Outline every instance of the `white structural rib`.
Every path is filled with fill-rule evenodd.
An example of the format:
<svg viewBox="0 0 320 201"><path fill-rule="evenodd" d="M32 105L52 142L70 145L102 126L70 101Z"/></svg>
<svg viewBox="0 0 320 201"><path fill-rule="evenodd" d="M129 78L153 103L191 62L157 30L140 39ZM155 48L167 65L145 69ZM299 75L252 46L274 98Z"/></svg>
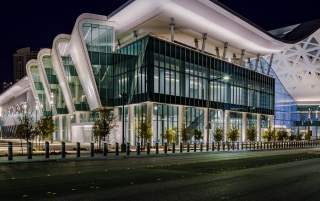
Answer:
<svg viewBox="0 0 320 201"><path fill-rule="evenodd" d="M49 84L45 70L44 64L43 61L43 57L47 56L51 57L51 49L45 48L39 51L37 58L39 66L39 72L40 78L44 88L45 94L49 103L53 101L51 97L51 91L49 85ZM56 107L52 107L55 113L56 113Z"/></svg>
<svg viewBox="0 0 320 201"><path fill-rule="evenodd" d="M37 94L35 85L33 77L30 69L32 68L30 67L36 66L39 71L39 66L37 60L35 59L31 59L33 60L29 60L26 65L26 70L27 76L29 79L32 93L35 99L35 100L39 100L38 94ZM40 110L42 109L40 106Z"/></svg>
<svg viewBox="0 0 320 201"><path fill-rule="evenodd" d="M112 14L108 20L114 23L114 27L117 33L122 33L131 30L135 27L151 18L161 15L168 17L168 24L171 17L174 18L179 27L194 30L200 33L207 33L208 36L222 41L227 41L230 45L253 52L264 54L275 52L279 52L287 44L273 38L267 34L260 30L209 0L163 0L159 1L145 0L135 0L122 9Z"/></svg>
<svg viewBox="0 0 320 201"><path fill-rule="evenodd" d="M55 73L56 71L58 81L62 91L66 105L70 114L71 114L75 111L75 107L73 103L72 96L70 88L68 84L67 77L64 70L64 64L63 66L62 56L59 47L60 44L66 44L66 51L71 38L71 36L70 35L64 34L59 34L54 39L51 53L52 63Z"/></svg>
<svg viewBox="0 0 320 201"><path fill-rule="evenodd" d="M90 108L92 110L102 107L100 98L99 94L95 80L90 59L88 53L85 40L83 35L82 28L84 23L90 23L110 26L107 22L107 17L105 16L98 15L85 13L81 15L77 18L76 23L73 29L69 48L70 54L79 77L84 92L87 98L87 101Z"/></svg>

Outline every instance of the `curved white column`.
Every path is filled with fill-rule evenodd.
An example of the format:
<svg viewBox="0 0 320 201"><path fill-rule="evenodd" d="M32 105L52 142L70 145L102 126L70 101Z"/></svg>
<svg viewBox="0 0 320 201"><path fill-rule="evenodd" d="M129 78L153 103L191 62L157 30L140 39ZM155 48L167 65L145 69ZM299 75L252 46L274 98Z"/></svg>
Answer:
<svg viewBox="0 0 320 201"><path fill-rule="evenodd" d="M51 100L51 91L50 89L48 80L46 75L45 68L43 62L43 57L47 56L51 57L51 49L45 48L39 51L37 58L39 66L39 71L40 79L43 84L44 90L48 101L49 100L50 100L49 103L54 100ZM56 108L55 106L51 108L53 108L54 114L57 114Z"/></svg>
<svg viewBox="0 0 320 201"><path fill-rule="evenodd" d="M31 72L30 69L33 66L37 66L37 67L39 71L38 62L38 61L34 59L30 60L29 60L26 65L26 72L30 82L31 90L33 95L36 100L39 100L38 93L37 95L36 88L34 82L34 80ZM41 108L39 108L40 112L42 112Z"/></svg>
<svg viewBox="0 0 320 201"><path fill-rule="evenodd" d="M66 47L65 51L67 51L69 42L70 42L71 36L66 34L60 34L55 37L53 44L51 54L53 68L56 73L58 81L62 91L66 105L70 114L71 114L76 111L75 110L75 106L74 106L71 92L70 88L68 84L67 77L65 73L62 58L61 59L62 53L61 53L58 45L63 44L67 45L64 47Z"/></svg>
<svg viewBox="0 0 320 201"><path fill-rule="evenodd" d="M76 23L73 29L71 37L70 45L69 49L71 57L78 74L84 92L87 98L87 101L90 108L92 110L102 107L98 89L95 80L90 59L88 53L85 40L81 29L82 29L84 23L88 23L104 25L111 26L107 21L107 17L105 16L86 13L81 15L77 18Z"/></svg>

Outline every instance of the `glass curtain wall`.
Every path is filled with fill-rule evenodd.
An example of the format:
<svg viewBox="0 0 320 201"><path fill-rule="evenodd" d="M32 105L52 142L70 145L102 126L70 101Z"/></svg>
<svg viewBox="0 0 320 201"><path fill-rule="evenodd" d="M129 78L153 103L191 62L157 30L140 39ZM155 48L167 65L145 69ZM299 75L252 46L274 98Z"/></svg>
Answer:
<svg viewBox="0 0 320 201"><path fill-rule="evenodd" d="M190 140L194 141L194 132L196 129L202 133L202 139L204 136L204 109L200 108L192 107L186 107L185 110L185 122L186 128L190 128L192 133L192 139Z"/></svg>
<svg viewBox="0 0 320 201"><path fill-rule="evenodd" d="M42 59L43 64L44 66L45 72L49 85L50 90L52 94L53 102L58 114L66 114L68 113L67 106L66 108L64 97L60 86L58 81L57 76L53 68L52 62L51 60L51 56L44 56Z"/></svg>
<svg viewBox="0 0 320 201"><path fill-rule="evenodd" d="M213 135L214 135L216 129L218 128L223 129L224 127L224 120L223 111L221 110L216 110L210 109L209 112L209 120L210 124L209 135L209 142L212 142L214 139Z"/></svg>
<svg viewBox="0 0 320 201"><path fill-rule="evenodd" d="M70 56L62 56L62 60L64 68L64 70L68 83L71 93L73 101L74 106L76 111L89 111L89 109L84 92L82 87L76 70L72 60Z"/></svg>
<svg viewBox="0 0 320 201"><path fill-rule="evenodd" d="M272 78L213 57L192 49L155 38L150 37L147 49L147 63L150 69L150 76L154 80L150 83L153 94L151 96L152 101L193 106L207 107L209 103L211 108L225 109L258 113L273 114L274 104L274 80Z"/></svg>
<svg viewBox="0 0 320 201"><path fill-rule="evenodd" d="M110 74L112 63L112 55L113 33L113 28L109 26L102 25L89 23L84 23L82 28L83 34L91 64L95 80L100 97L102 105L105 106L107 105L107 92L108 78L108 74Z"/></svg>
<svg viewBox="0 0 320 201"><path fill-rule="evenodd" d="M47 99L45 94L43 85L40 79L39 69L38 66L34 65L35 66L31 66L30 69L31 74L35 87L37 98L39 99L40 107L41 111L42 109L43 115L49 115L50 111L51 111L48 100Z"/></svg>
<svg viewBox="0 0 320 201"><path fill-rule="evenodd" d="M153 115L153 139L154 143L159 143L163 145L165 141L164 136L163 136L166 131L166 130L170 128L175 130L177 135L176 137L177 143L180 136L179 137L178 124L178 106L173 105L159 104L154 104Z"/></svg>

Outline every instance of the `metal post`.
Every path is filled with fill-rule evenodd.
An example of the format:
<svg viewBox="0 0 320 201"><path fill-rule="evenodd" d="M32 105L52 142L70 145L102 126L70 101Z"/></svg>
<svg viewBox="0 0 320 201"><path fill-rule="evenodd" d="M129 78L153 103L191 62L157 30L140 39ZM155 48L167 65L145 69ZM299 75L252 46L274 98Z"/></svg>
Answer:
<svg viewBox="0 0 320 201"><path fill-rule="evenodd" d="M130 144L131 143L127 142L126 151L126 156L130 156Z"/></svg>
<svg viewBox="0 0 320 201"><path fill-rule="evenodd" d="M11 161L13 160L13 146L12 142L8 142L8 160Z"/></svg>
<svg viewBox="0 0 320 201"><path fill-rule="evenodd" d="M103 146L104 144L103 151L103 155L106 157L108 153L108 144L104 142Z"/></svg>
<svg viewBox="0 0 320 201"><path fill-rule="evenodd" d="M119 156L119 143L117 141L115 149L115 155L118 156Z"/></svg>
<svg viewBox="0 0 320 201"><path fill-rule="evenodd" d="M167 151L168 147L166 146L168 146L167 142L165 142L164 149L164 153L167 154Z"/></svg>
<svg viewBox="0 0 320 201"><path fill-rule="evenodd" d="M61 157L63 160L66 156L65 147L66 149L65 144L65 142L62 142L61 145Z"/></svg>
<svg viewBox="0 0 320 201"><path fill-rule="evenodd" d="M149 142L147 144L147 153L149 156L150 152L150 148L151 150L150 146L151 146Z"/></svg>
<svg viewBox="0 0 320 201"><path fill-rule="evenodd" d="M141 148L140 147L140 143L138 141L136 150L138 157L140 154Z"/></svg>
<svg viewBox="0 0 320 201"><path fill-rule="evenodd" d="M201 141L200 146L200 152L204 151L203 150L203 143Z"/></svg>
<svg viewBox="0 0 320 201"><path fill-rule="evenodd" d="M159 154L159 143L157 141L156 146L156 154Z"/></svg>
<svg viewBox="0 0 320 201"><path fill-rule="evenodd" d="M175 153L175 143L173 143L172 146L172 153Z"/></svg>
<svg viewBox="0 0 320 201"><path fill-rule="evenodd" d="M28 142L27 145L27 157L28 159L32 159L32 146L31 142Z"/></svg>
<svg viewBox="0 0 320 201"><path fill-rule="evenodd" d="M215 149L215 145L213 141L212 143L212 151L216 150Z"/></svg>
<svg viewBox="0 0 320 201"><path fill-rule="evenodd" d="M90 143L90 156L93 157L94 157L95 153L94 152L94 143Z"/></svg>
<svg viewBox="0 0 320 201"><path fill-rule="evenodd" d="M50 155L49 154L49 143L47 140L45 143L45 158L48 159Z"/></svg>
<svg viewBox="0 0 320 201"><path fill-rule="evenodd" d="M187 152L190 152L190 143L188 141L187 146Z"/></svg>
<svg viewBox="0 0 320 201"><path fill-rule="evenodd" d="M180 143L180 153L184 152L183 151L183 143Z"/></svg>
<svg viewBox="0 0 320 201"><path fill-rule="evenodd" d="M80 142L77 142L76 145L76 157L79 158L80 158L80 148L81 150Z"/></svg>
<svg viewBox="0 0 320 201"><path fill-rule="evenodd" d="M197 148L197 144L195 142L194 144L194 152L196 152Z"/></svg>

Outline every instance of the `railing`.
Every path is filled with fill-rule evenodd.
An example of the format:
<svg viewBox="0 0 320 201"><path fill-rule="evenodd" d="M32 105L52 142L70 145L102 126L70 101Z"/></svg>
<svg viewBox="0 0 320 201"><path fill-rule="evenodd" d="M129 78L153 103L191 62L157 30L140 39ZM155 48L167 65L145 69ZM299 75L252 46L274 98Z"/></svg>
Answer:
<svg viewBox="0 0 320 201"><path fill-rule="evenodd" d="M230 152L253 151L284 150L308 148L318 147L320 144L320 140L312 140L310 141L292 141L270 142L250 142L246 143L234 142L214 142L210 144L196 143L181 143L178 145L165 143L161 145L157 143L153 146L149 143L142 145L138 142L134 147L128 143L126 145L126 149L124 152L120 152L120 148L119 143L112 144L102 143L100 145L93 143L82 144L78 143L51 143L47 142L35 143L28 142L26 143L10 142L0 143L0 161L27 160L61 159L70 158L97 158L101 157L118 158L121 156L128 157L136 155L137 156L152 156L196 152Z"/></svg>

